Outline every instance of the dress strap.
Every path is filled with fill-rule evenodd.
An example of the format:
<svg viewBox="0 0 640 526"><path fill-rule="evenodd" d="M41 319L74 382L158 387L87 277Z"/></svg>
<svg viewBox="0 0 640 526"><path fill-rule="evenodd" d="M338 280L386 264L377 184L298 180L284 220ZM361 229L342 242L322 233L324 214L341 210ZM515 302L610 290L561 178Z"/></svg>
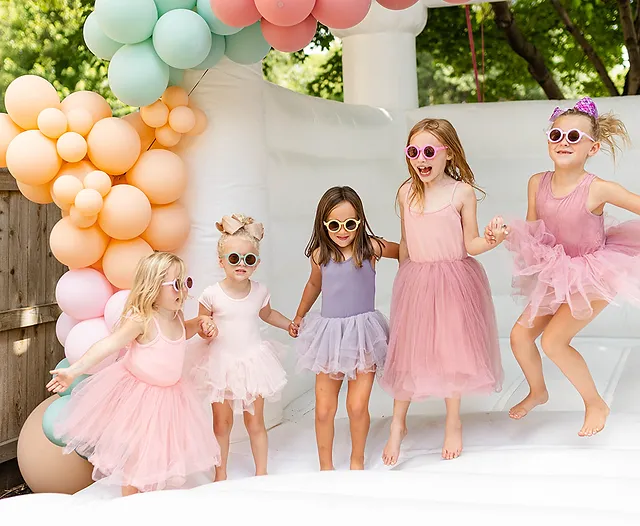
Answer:
<svg viewBox="0 0 640 526"><path fill-rule="evenodd" d="M453 188L450 199L450 204L453 204L453 201L455 193L457 188L461 182L462 181L456 181L453 186Z"/></svg>

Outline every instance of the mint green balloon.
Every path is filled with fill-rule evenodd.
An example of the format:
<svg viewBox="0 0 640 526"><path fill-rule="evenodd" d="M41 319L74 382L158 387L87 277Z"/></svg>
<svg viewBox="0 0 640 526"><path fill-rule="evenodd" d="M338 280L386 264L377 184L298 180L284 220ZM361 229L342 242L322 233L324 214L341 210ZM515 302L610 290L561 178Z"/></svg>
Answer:
<svg viewBox="0 0 640 526"><path fill-rule="evenodd" d="M118 49L122 47L122 44L111 39L103 32L99 25L96 13L92 12L85 21L83 32L84 40L87 47L96 57L106 60L110 60Z"/></svg>
<svg viewBox="0 0 640 526"><path fill-rule="evenodd" d="M214 13L211 7L210 0L197 0L197 11L205 20L213 33L225 36L235 34L242 30L242 28L238 28L227 25L220 21Z"/></svg>
<svg viewBox="0 0 640 526"><path fill-rule="evenodd" d="M124 44L132 44L141 42L151 37L155 25L158 19L158 14L156 6L153 0L96 0L94 11L101 29L111 39Z"/></svg>
<svg viewBox="0 0 640 526"><path fill-rule="evenodd" d="M182 84L184 77L184 70L174 68L170 68L169 86L179 86Z"/></svg>
<svg viewBox="0 0 640 526"><path fill-rule="evenodd" d="M165 63L174 68L181 69L188 69L198 66L207 58L211 49L212 38L210 30L204 19L195 12L184 9L176 9L165 14L158 20L153 33L153 44L158 55Z"/></svg>
<svg viewBox="0 0 640 526"><path fill-rule="evenodd" d="M54 444L60 447L66 446L66 443L59 437L54 434L54 426L60 419L61 413L70 400L70 397L66 396L54 401L46 410L43 416L42 427L45 436Z"/></svg>
<svg viewBox="0 0 640 526"><path fill-rule="evenodd" d="M67 358L63 358L56 366L55 369L61 369L70 367L70 364Z"/></svg>
<svg viewBox="0 0 640 526"><path fill-rule="evenodd" d="M237 34L231 35L225 37L226 43L225 55L231 60L237 63L248 65L257 63L264 59L269 52L271 48L270 44L264 39L259 22L256 23L243 29Z"/></svg>
<svg viewBox="0 0 640 526"><path fill-rule="evenodd" d="M79 377L75 379L72 383L65 391L58 393L60 397L65 397L70 396L75 387L83 381L90 377L90 375L80 375Z"/></svg>
<svg viewBox="0 0 640 526"><path fill-rule="evenodd" d="M196 0L154 0L157 7L158 15L161 16L170 11L176 9L187 9L192 10L196 5Z"/></svg>
<svg viewBox="0 0 640 526"><path fill-rule="evenodd" d="M209 69L215 67L220 60L224 57L226 48L225 37L217 34L212 34L212 41L211 50L208 56L201 64L194 68L198 70L204 70Z"/></svg>
<svg viewBox="0 0 640 526"><path fill-rule="evenodd" d="M108 74L109 84L114 95L124 103L135 107L148 105L158 100L162 95L168 86L170 70L169 66L160 59L156 53L151 38L141 43L124 46L116 52L109 65Z"/></svg>

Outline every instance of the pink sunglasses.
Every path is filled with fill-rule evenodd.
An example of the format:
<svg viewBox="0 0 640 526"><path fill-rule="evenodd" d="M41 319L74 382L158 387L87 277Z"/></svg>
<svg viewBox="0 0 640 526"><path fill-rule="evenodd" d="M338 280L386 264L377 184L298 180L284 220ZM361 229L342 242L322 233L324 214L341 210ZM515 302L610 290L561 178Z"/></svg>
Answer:
<svg viewBox="0 0 640 526"><path fill-rule="evenodd" d="M585 133L577 129L572 129L565 132L558 128L553 128L547 132L548 141L552 143L560 143L566 135L567 142L571 144L575 144L579 142L584 136L593 142L597 142L594 139Z"/></svg>
<svg viewBox="0 0 640 526"><path fill-rule="evenodd" d="M176 279L172 281L168 282L163 282L161 286L172 286L176 292L180 292L184 289L191 289L193 285L193 279L190 277L186 277L183 281Z"/></svg>
<svg viewBox="0 0 640 526"><path fill-rule="evenodd" d="M405 153L407 158L414 160L418 158L422 152L422 154L425 159L432 159L436 156L438 152L444 150L448 148L447 146L437 146L427 145L422 148L412 145L410 145L405 148Z"/></svg>

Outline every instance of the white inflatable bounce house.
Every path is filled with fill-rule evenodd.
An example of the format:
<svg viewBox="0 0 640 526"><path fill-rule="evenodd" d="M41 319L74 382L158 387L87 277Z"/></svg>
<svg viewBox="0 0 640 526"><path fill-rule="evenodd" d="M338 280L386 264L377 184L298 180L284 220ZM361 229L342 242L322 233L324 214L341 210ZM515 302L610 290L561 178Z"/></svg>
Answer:
<svg viewBox="0 0 640 526"><path fill-rule="evenodd" d="M183 490L143 494L119 500L98 485L73 496L34 495L10 499L0 506L1 523L10 524L9 519L133 524L135 520L156 524L236 521L242 524L346 523L399 524L408 521L449 524L487 523L496 524L640 524L640 311L611 305L575 342L590 366L599 389L612 410L605 432L589 439L576 436L584 418L581 399L557 368L544 359L551 400L521 421L510 420L506 411L528 393L526 383L509 347L509 332L521 309L511 298L510 276L511 258L503 247L480 258L489 275L499 322L505 377L502 393L463 400L464 454L453 462L440 460L444 407L441 400L413 404L399 463L393 469L382 465L381 454L388 432L393 401L375 386L371 404L372 423L364 472L348 472L349 433L343 402L337 418L335 447L336 473L317 473L313 409L313 376L295 372L295 358L289 337L272 334L290 349L284 359L290 379L281 401L268 407L270 477L253 478L249 443L238 430L230 453L230 481ZM426 26L428 9L452 4L438 0L423 0L403 11L390 11L374 2L365 20L351 29L335 31L343 45L345 104L303 96L263 81L260 65L242 66L225 59L203 77L201 71L188 72L183 82L193 101L206 112L210 125L204 133L180 148L191 175L186 198L192 215L192 235L182 252L198 285L219 279L216 221L225 214L240 212L264 221L266 232L258 279L269 286L274 307L293 316L310 269L303 252L310 234L317 200L330 185L350 185L362 196L374 232L391 240L399 240L399 221L394 205L395 191L407 175L403 149L410 126L424 117L448 118L458 130L477 180L488 196L478 207L481 225L495 215L524 217L528 176L550 167L544 131L555 100L418 107L415 38ZM602 153L592 161L591 170L640 193L640 102L636 96L597 100L601 111L613 111L623 118L635 143L614 166L610 157ZM377 307L388 315L396 263L381 262L377 278ZM624 211L615 210L616 218L626 219ZM195 299L186 314L196 313Z"/></svg>

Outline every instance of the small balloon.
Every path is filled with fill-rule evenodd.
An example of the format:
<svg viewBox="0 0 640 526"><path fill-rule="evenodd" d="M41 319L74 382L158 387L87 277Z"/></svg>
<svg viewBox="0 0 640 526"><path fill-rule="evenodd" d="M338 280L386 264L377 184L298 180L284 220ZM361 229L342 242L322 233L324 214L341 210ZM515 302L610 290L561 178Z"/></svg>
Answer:
<svg viewBox="0 0 640 526"><path fill-rule="evenodd" d="M347 29L353 27L363 21L371 8L372 0L316 0L312 14L319 22L332 29Z"/></svg>
<svg viewBox="0 0 640 526"><path fill-rule="evenodd" d="M271 24L282 27L289 27L297 25L309 17L315 4L316 0L255 0L255 4L263 19L269 21Z"/></svg>
<svg viewBox="0 0 640 526"><path fill-rule="evenodd" d="M94 123L102 119L108 118L112 117L112 111L108 103L100 94L90 91L83 90L72 93L65 98L62 103L62 111L68 116L71 111L76 110L81 110L89 112ZM81 131L77 132L84 135Z"/></svg>
<svg viewBox="0 0 640 526"><path fill-rule="evenodd" d="M78 193L74 203L75 207L83 216L96 216L102 208L103 204L103 199L101 194L96 189L85 188Z"/></svg>
<svg viewBox="0 0 640 526"><path fill-rule="evenodd" d="M64 113L59 108L45 108L38 116L37 122L39 130L46 136L51 139L57 139L67 131L68 121Z"/></svg>
<svg viewBox="0 0 640 526"><path fill-rule="evenodd" d="M283 52L293 52L298 51L306 47L312 40L316 32L317 22L312 16L310 16L302 22L293 26L283 27L275 25L264 18L261 22L261 30L267 42L274 48Z"/></svg>
<svg viewBox="0 0 640 526"><path fill-rule="evenodd" d="M66 208L73 204L79 192L84 188L82 182L77 177L70 175L62 175L54 181L51 191L56 202L61 204Z"/></svg>
<svg viewBox="0 0 640 526"><path fill-rule="evenodd" d="M72 109L67 115L69 131L74 132L84 137L88 135L94 125L94 121L90 112L85 109Z"/></svg>
<svg viewBox="0 0 640 526"><path fill-rule="evenodd" d="M84 187L88 189L92 189L98 191L101 196L104 197L108 194L111 189L112 185L111 177L103 171L95 170L97 171L90 172L84 179Z"/></svg>
<svg viewBox="0 0 640 526"><path fill-rule="evenodd" d="M189 104L189 96L185 89L181 87L170 87L166 89L162 96L162 103L163 101L170 111L179 106L185 106Z"/></svg>
<svg viewBox="0 0 640 526"><path fill-rule="evenodd" d="M73 224L77 227L82 229L91 227L97 222L98 216L96 215L86 215L81 212L75 205L71 205L69 212L69 217Z"/></svg>
<svg viewBox="0 0 640 526"><path fill-rule="evenodd" d="M190 107L194 113L196 119L196 123L194 127L191 131L186 134L188 136L196 136L202 134L206 129L208 124L208 120L206 115L203 111L196 107L190 105Z"/></svg>
<svg viewBox="0 0 640 526"><path fill-rule="evenodd" d="M87 142L80 134L73 132L66 132L58 140L56 145L58 153L62 159L68 162L78 162L84 158L87 154Z"/></svg>
<svg viewBox="0 0 640 526"><path fill-rule="evenodd" d="M157 54L163 61L171 67L179 69L189 69L197 66L205 60L209 54L212 40L210 28L201 16L192 11L184 9L171 10L161 17L155 27L153 34L153 44Z"/></svg>
<svg viewBox="0 0 640 526"><path fill-rule="evenodd" d="M226 43L225 55L234 62L241 64L249 65L259 62L266 57L271 48L270 44L266 41L261 31L259 22L243 29L239 33L225 37Z"/></svg>
<svg viewBox="0 0 640 526"><path fill-rule="evenodd" d="M178 132L172 129L170 125L168 124L156 129L155 133L156 141L161 145L167 148L171 148L175 146L180 142L182 135Z"/></svg>
<svg viewBox="0 0 640 526"><path fill-rule="evenodd" d="M194 112L187 106L179 106L172 110L169 116L169 126L175 131L181 134L189 133L196 125L196 118Z"/></svg>
<svg viewBox="0 0 640 526"><path fill-rule="evenodd" d="M142 119L149 127L156 128L162 127L168 122L169 114L169 109L160 99L152 104L140 108L140 115Z"/></svg>
<svg viewBox="0 0 640 526"><path fill-rule="evenodd" d="M418 2L418 0L377 0L380 5L388 9L393 10L403 10L408 8L412 6ZM467 0L464 1L459 3L466 3Z"/></svg>

